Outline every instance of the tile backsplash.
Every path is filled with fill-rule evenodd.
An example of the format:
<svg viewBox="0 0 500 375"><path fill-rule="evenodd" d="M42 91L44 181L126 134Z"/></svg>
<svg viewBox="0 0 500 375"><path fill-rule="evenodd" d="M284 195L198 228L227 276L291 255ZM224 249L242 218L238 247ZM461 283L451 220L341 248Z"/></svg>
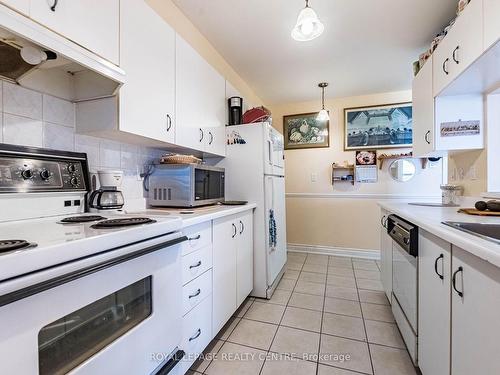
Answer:
<svg viewBox="0 0 500 375"><path fill-rule="evenodd" d="M86 152L88 158L91 174L101 169L117 169L124 170L125 176L122 188L127 206L131 209L145 208L145 203L142 182L139 174L143 171L145 166L158 159L165 150L154 149L75 133L75 105L71 102L24 88L6 81L0 81L0 142L5 143L48 148L69 151Z"/></svg>

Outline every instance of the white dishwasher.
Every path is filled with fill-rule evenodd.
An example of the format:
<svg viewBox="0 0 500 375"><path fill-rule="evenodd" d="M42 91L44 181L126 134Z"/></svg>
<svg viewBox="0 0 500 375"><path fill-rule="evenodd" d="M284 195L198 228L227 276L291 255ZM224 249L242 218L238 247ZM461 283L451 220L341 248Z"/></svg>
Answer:
<svg viewBox="0 0 500 375"><path fill-rule="evenodd" d="M392 294L393 300L392 309L395 319L414 364L416 367L418 360L417 356L418 334L418 227L394 215L390 215L388 219L388 232L393 241L392 248L393 254L392 267L393 289Z"/></svg>

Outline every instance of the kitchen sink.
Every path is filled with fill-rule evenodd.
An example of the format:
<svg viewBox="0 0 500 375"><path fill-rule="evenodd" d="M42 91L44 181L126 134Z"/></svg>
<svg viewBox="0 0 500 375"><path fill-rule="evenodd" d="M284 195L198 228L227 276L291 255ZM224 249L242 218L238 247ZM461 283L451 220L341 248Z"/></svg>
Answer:
<svg viewBox="0 0 500 375"><path fill-rule="evenodd" d="M473 223L467 222L455 222L447 221L442 223L443 224L470 234L475 235L484 239L500 244L500 224Z"/></svg>

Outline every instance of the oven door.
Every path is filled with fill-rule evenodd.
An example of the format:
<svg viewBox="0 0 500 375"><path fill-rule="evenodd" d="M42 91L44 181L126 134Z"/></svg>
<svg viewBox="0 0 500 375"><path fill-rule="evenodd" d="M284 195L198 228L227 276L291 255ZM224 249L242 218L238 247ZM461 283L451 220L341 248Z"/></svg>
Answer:
<svg viewBox="0 0 500 375"><path fill-rule="evenodd" d="M186 238L174 233L49 269L5 282L0 284L0 373L5 374L105 374L149 374L164 365L181 341L181 276L180 243Z"/></svg>
<svg viewBox="0 0 500 375"><path fill-rule="evenodd" d="M402 248L397 242L393 241L393 293L405 315L407 320L415 334L418 332L417 327L417 299L418 277L417 268L418 258L411 255Z"/></svg>

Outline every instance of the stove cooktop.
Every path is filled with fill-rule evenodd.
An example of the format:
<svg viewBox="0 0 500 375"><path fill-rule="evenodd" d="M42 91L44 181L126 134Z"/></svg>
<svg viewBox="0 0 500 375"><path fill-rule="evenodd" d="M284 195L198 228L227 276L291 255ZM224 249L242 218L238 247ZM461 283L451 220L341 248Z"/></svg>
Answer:
<svg viewBox="0 0 500 375"><path fill-rule="evenodd" d="M0 254L18 250L22 250L30 248L37 246L35 243L31 243L25 240L21 240L15 239L13 240L0 240Z"/></svg>

